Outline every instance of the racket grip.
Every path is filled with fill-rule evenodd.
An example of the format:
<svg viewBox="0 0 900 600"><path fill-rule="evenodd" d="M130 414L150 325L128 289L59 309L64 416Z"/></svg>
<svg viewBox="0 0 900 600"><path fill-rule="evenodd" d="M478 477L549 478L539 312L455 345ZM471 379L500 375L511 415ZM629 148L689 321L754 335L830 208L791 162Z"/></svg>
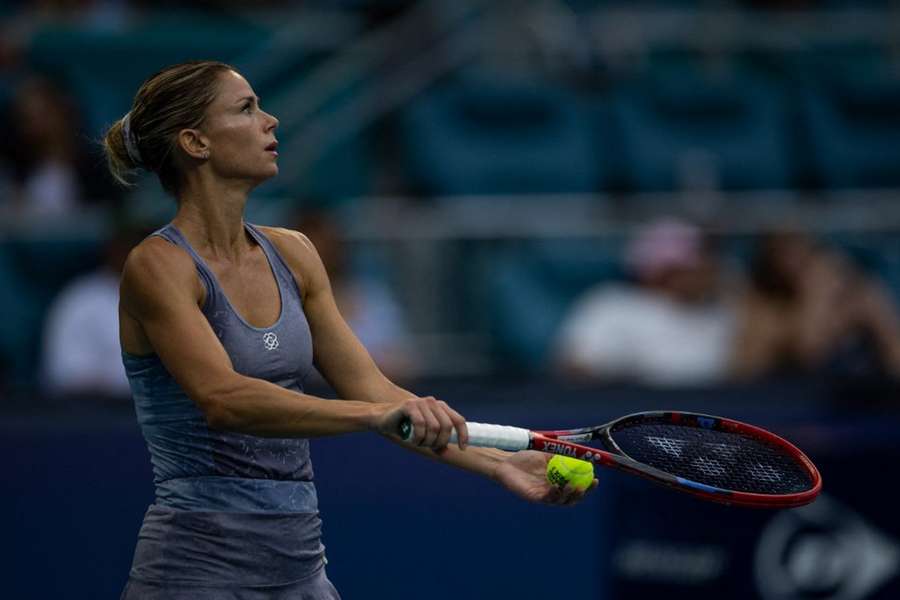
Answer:
<svg viewBox="0 0 900 600"><path fill-rule="evenodd" d="M518 451L528 449L530 444L530 433L527 429L509 426L471 422L466 422L469 436L469 445L479 447L488 447L511 451ZM405 440L412 439L414 432L414 428L410 420L406 419L401 424L401 437ZM457 443L457 437L455 429L451 434L450 443Z"/></svg>

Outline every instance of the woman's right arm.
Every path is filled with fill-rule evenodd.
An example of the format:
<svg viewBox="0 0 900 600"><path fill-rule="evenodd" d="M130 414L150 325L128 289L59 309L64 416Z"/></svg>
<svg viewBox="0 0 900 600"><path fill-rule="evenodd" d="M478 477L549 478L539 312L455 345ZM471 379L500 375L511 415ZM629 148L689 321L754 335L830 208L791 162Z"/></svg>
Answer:
<svg viewBox="0 0 900 600"><path fill-rule="evenodd" d="M401 420L411 412L419 410L426 399L412 398L396 406L351 400L336 402L294 392L260 379L244 376L235 371L228 355L199 307L203 293L192 259L182 250L159 238L150 238L134 249L129 256L123 271L120 294L121 310L137 322L156 353L175 380L204 413L210 427L267 437L314 437L374 429L384 434L396 431Z"/></svg>

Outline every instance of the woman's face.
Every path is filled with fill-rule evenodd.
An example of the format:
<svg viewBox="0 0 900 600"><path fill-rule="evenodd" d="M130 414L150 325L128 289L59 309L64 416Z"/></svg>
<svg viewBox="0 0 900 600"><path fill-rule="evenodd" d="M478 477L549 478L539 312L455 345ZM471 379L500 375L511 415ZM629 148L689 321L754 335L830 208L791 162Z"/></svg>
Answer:
<svg viewBox="0 0 900 600"><path fill-rule="evenodd" d="M260 109L258 99L248 82L239 74L233 71L226 71L220 75L220 86L218 95L209 107L201 130L208 145L210 165L222 178L248 180L258 183L278 174L275 131L279 120Z"/></svg>

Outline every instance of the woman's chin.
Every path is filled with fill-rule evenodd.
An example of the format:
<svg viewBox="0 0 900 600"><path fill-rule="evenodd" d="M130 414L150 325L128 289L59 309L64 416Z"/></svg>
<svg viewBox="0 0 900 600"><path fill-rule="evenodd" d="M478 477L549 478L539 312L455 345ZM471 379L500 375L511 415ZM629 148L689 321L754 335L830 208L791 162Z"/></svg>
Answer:
<svg viewBox="0 0 900 600"><path fill-rule="evenodd" d="M259 178L259 184L278 175L279 173L279 168L277 164L273 163L264 170L264 171Z"/></svg>
<svg viewBox="0 0 900 600"><path fill-rule="evenodd" d="M279 171L277 166L272 166L264 171L256 173L253 175L246 178L251 182L251 187L255 188L278 175Z"/></svg>

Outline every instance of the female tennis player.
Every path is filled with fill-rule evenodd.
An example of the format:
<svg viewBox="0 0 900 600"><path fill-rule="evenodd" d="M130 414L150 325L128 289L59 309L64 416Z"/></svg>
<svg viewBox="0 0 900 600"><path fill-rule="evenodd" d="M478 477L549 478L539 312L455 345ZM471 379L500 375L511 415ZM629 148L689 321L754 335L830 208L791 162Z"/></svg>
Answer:
<svg viewBox="0 0 900 600"><path fill-rule="evenodd" d="M157 499L146 513L123 598L149 600L253 598L331 599L340 597L327 578L307 438L374 429L394 441L401 422L410 419L416 435L403 446L493 479L526 500L562 505L577 503L585 493L550 486L545 481L546 454L467 448L466 420L441 400L413 395L390 382L379 370L338 313L324 268L314 247L301 232L251 225L242 219L250 190L277 173L277 119L263 111L250 84L229 65L206 61L174 65L150 77L138 91L130 111L108 131L104 141L111 173L123 183L136 168L156 172L164 188L176 198L178 209L173 221L133 248L122 275L119 317L123 359L154 470ZM303 393L303 382L315 364L343 400L325 400ZM456 446L447 445L454 429L459 438Z"/></svg>

